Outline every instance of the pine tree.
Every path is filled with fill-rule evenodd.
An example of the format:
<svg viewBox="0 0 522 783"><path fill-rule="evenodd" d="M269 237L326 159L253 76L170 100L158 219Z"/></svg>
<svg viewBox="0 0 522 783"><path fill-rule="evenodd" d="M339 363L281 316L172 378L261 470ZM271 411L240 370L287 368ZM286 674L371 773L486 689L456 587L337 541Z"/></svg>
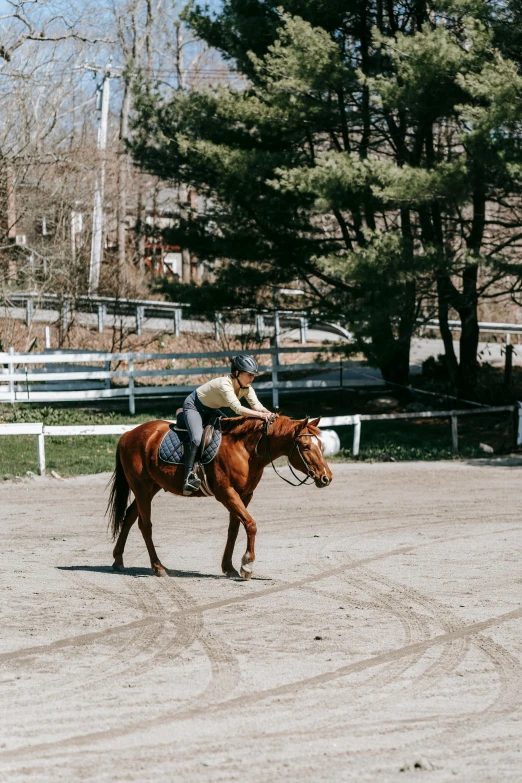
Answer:
<svg viewBox="0 0 522 783"><path fill-rule="evenodd" d="M438 312L450 376L461 394L470 394L476 380L478 333L477 307L481 296L500 293L499 283L518 279L512 251L516 248L518 217L513 206L521 186L520 128L522 81L516 64L500 51L505 38L498 17L484 0L391 3L300 0L274 3L257 0L225 0L222 11L213 16L197 7L188 14L188 21L205 40L222 51L244 79L244 86L180 94L167 103L158 94L142 93L134 158L155 174L187 182L209 198L209 213L180 223L168 241L182 241L207 260L225 259L213 291L229 303L258 303L269 286L297 279L307 287L310 303L350 324L357 345L391 382L407 383L410 343L421 315ZM453 309L462 319L460 362L456 359L448 320Z"/></svg>

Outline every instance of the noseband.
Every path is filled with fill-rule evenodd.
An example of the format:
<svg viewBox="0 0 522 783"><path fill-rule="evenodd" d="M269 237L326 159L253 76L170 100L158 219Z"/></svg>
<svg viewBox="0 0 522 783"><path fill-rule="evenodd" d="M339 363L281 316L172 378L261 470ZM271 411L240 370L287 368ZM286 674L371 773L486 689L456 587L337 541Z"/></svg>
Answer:
<svg viewBox="0 0 522 783"><path fill-rule="evenodd" d="M302 437L313 437L313 433L304 433L298 434L294 437L292 450L287 457L288 465L293 476L297 479L298 483L294 483L280 474L275 466L270 450L268 431L269 427L277 416L272 416L263 422L263 432L255 448L255 452L256 456L261 457L268 455L273 469L278 476L287 483L295 487L301 486L304 484L311 484L315 478L315 472L310 469L300 450L299 446L298 439ZM303 480L296 474L290 461L293 454L295 449L296 450L306 470L306 474ZM263 454L259 454L259 446L263 438L265 443L265 449ZM307 480L311 478L311 483Z"/></svg>

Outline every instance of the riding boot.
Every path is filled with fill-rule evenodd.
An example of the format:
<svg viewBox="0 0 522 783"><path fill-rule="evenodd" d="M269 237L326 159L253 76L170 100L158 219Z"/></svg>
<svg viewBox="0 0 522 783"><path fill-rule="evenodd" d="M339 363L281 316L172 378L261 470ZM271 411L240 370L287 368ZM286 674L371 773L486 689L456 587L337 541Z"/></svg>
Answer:
<svg viewBox="0 0 522 783"><path fill-rule="evenodd" d="M185 456L185 479L183 489L183 494L188 495L199 490L201 483L201 481L194 471L194 463L199 447L197 444L190 444L186 447Z"/></svg>

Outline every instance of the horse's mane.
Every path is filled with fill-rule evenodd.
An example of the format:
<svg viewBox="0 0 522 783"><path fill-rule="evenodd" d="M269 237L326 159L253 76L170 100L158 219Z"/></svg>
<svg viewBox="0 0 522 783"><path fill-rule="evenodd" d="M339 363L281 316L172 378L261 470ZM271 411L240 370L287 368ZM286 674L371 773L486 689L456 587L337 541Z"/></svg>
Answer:
<svg viewBox="0 0 522 783"><path fill-rule="evenodd" d="M253 433L261 435L263 430L263 420L252 417L244 416L229 418L221 418L221 428L223 433L229 435L234 439L243 439L247 436ZM281 425L280 422L285 418L287 422L291 422L288 417L279 416L273 423L270 429L274 432L279 430Z"/></svg>
<svg viewBox="0 0 522 783"><path fill-rule="evenodd" d="M228 418L221 418L221 428L223 433L235 440L244 439L253 433L261 437L263 430L263 420L251 417L243 416L238 417ZM291 419L287 416L279 415L270 426L269 433L277 435L283 435L291 431L298 420ZM310 430L319 433L319 429L309 424Z"/></svg>

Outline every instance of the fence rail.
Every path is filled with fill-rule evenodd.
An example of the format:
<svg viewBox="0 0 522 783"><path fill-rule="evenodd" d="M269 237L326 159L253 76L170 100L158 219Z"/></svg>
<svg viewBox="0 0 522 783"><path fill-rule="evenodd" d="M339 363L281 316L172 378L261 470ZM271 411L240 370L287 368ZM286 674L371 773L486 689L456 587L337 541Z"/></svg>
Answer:
<svg viewBox="0 0 522 783"><path fill-rule="evenodd" d="M505 412L518 413L516 445L522 445L522 403L510 406L500 406L469 410L433 411L396 414L345 415L321 418L321 428L330 427L354 426L354 431L352 449L353 456L359 456L362 425L362 421L449 418L451 422L452 445L454 453L458 453L458 434L457 421L459 416L464 416ZM30 423L0 424L0 435L37 435L37 451L38 473L44 476L46 469L45 446L45 437L70 436L121 435L135 428L136 425L84 425L68 426L45 425L41 423Z"/></svg>
<svg viewBox="0 0 522 783"><path fill-rule="evenodd" d="M512 334L522 334L522 324L518 324L498 322L479 322L478 325L480 332L495 334L496 333L503 333L506 337L506 342L510 343L508 337ZM440 323L438 319L432 319L426 323L422 323L422 328L429 329L440 330ZM448 323L450 330L455 331L461 331L461 321L457 320L449 320Z"/></svg>
<svg viewBox="0 0 522 783"><path fill-rule="evenodd" d="M133 319L137 334L141 334L148 319L161 319L170 321L173 333L178 337L182 331L191 331L197 316L190 315L190 308L187 304L154 300L139 300L98 296L82 296L74 297L48 293L11 291L4 295L3 308L22 308L26 312L19 313L18 318L23 318L28 326L32 323L38 310L50 310L57 313L57 319L65 330L71 321L73 312L91 315L97 314L97 328L100 333L104 331L108 317ZM307 342L307 331L309 327L309 313L296 309L290 310L278 307L253 310L248 308L242 309L216 311L213 324L208 322L209 329L214 329L217 338L222 330L224 319L231 316L239 316L250 323L260 337L264 335L267 323L271 323L274 330L280 318L294 324L299 330L302 345ZM342 325L321 320L317 327L351 341L352 336ZM183 323L183 313L188 311L190 320Z"/></svg>
<svg viewBox="0 0 522 783"><path fill-rule="evenodd" d="M140 353L136 352L114 353L93 352L16 354L11 350L0 354L0 365L8 365L0 370L0 402L10 403L97 400L116 398L128 398L130 414L135 415L135 397L181 394L187 394L195 389L196 385L136 385L136 381L140 381L145 378L166 379L182 376L221 375L229 371L229 366L224 364L193 367L180 366L185 361L201 359L224 359L234 356L238 351L174 353ZM255 388L262 392L271 391L274 408L279 404L279 391L284 390L306 391L320 388L335 388L340 384L334 379L301 379L279 380L280 373L301 373L315 370L328 371L342 369L342 362L282 364L281 355L293 353L305 354L319 352L317 347L297 346L293 348L274 347L256 350L256 354L269 359L269 363L260 366L261 372L271 373L271 380L257 383ZM56 384L83 382L105 381L104 388L56 390ZM162 369L136 367L136 363L142 363L151 361L165 361L174 362L176 366ZM60 371L51 371L48 366L89 364L89 367L76 367ZM110 370L111 362L124 363L127 367ZM110 381L128 383L110 388ZM50 384L49 388L34 387L37 383ZM101 367L92 367L95 362L101 363ZM34 367L43 364L44 368Z"/></svg>

